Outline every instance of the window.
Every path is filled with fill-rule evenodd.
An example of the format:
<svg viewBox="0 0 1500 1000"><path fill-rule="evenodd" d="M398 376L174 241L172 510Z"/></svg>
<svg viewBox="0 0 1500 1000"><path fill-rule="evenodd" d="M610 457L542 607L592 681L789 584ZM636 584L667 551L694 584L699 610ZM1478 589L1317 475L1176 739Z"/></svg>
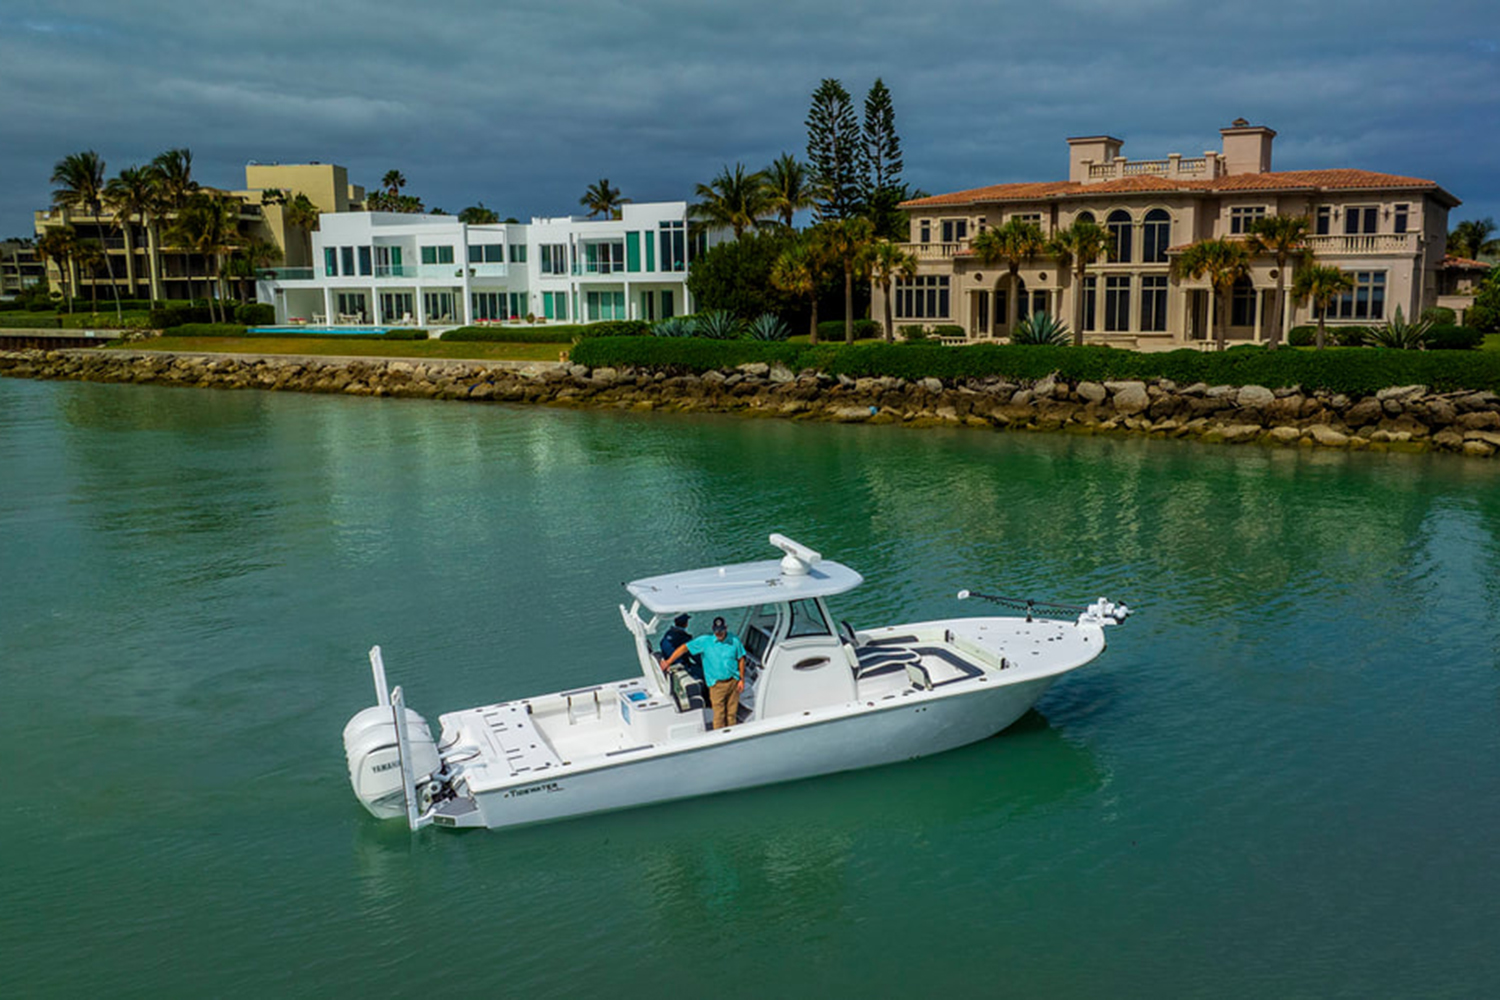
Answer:
<svg viewBox="0 0 1500 1000"><path fill-rule="evenodd" d="M585 273L607 274L625 271L625 255L624 244L620 242L606 242L604 243L588 243L583 245L585 261Z"/></svg>
<svg viewBox="0 0 1500 1000"><path fill-rule="evenodd" d="M789 602L790 620L786 637L791 638L807 636L825 636L831 634L831 629L814 599L805 599Z"/></svg>
<svg viewBox="0 0 1500 1000"><path fill-rule="evenodd" d="M602 320L622 320L627 318L623 291L614 292L606 291L602 292L590 291L586 295L587 314L585 318L589 321Z"/></svg>
<svg viewBox="0 0 1500 1000"><path fill-rule="evenodd" d="M1002 288L996 290L994 294L994 312L997 328L1010 322L1010 315L1008 309L1008 293L1006 289Z"/></svg>
<svg viewBox="0 0 1500 1000"><path fill-rule="evenodd" d="M663 319L672 318L674 315L674 299L672 290L663 290L661 293L661 315Z"/></svg>
<svg viewBox="0 0 1500 1000"><path fill-rule="evenodd" d="M626 258L626 267L629 272L635 273L641 271L640 232L627 232L625 244Z"/></svg>
<svg viewBox="0 0 1500 1000"><path fill-rule="evenodd" d="M517 297L515 293L497 292L471 293L471 301L474 320L504 320L516 314L509 299Z"/></svg>
<svg viewBox="0 0 1500 1000"><path fill-rule="evenodd" d="M1330 306L1328 317L1339 319L1361 319L1384 320L1384 307L1386 272L1360 271L1351 273L1355 287Z"/></svg>
<svg viewBox="0 0 1500 1000"><path fill-rule="evenodd" d="M1230 325L1238 327L1254 327L1256 320L1256 300L1257 294L1250 280L1242 277L1234 285L1231 294L1231 306Z"/></svg>
<svg viewBox="0 0 1500 1000"><path fill-rule="evenodd" d="M1329 235L1331 231L1332 208L1328 206L1319 206L1316 211L1315 216L1315 235Z"/></svg>
<svg viewBox="0 0 1500 1000"><path fill-rule="evenodd" d="M568 316L567 293L563 292L543 292L544 317L548 319L566 320Z"/></svg>
<svg viewBox="0 0 1500 1000"><path fill-rule="evenodd" d="M526 313L526 303L524 293L514 292L508 293L510 317L514 319L519 319Z"/></svg>
<svg viewBox="0 0 1500 1000"><path fill-rule="evenodd" d="M1088 222L1092 223L1096 221L1092 212L1087 211L1083 211L1076 214L1074 221L1077 222Z"/></svg>
<svg viewBox="0 0 1500 1000"><path fill-rule="evenodd" d="M354 275L355 271L354 247L345 246L340 248L341 274L348 276Z"/></svg>
<svg viewBox="0 0 1500 1000"><path fill-rule="evenodd" d="M981 333L989 333L989 313L990 295L980 293L977 297L976 306L976 328Z"/></svg>
<svg viewBox="0 0 1500 1000"><path fill-rule="evenodd" d="M484 263L504 263L504 244L487 244L483 246L484 254Z"/></svg>
<svg viewBox="0 0 1500 1000"><path fill-rule="evenodd" d="M1168 277L1164 275L1148 275L1141 278L1141 298L1140 329L1144 332L1164 332L1167 328L1167 299Z"/></svg>
<svg viewBox="0 0 1500 1000"><path fill-rule="evenodd" d="M941 223L942 242L946 243L961 242L967 238L967 219L943 219Z"/></svg>
<svg viewBox="0 0 1500 1000"><path fill-rule="evenodd" d="M687 268L685 224L679 221L665 221L660 223L659 240L660 246L661 270L667 272L685 272Z"/></svg>
<svg viewBox="0 0 1500 1000"><path fill-rule="evenodd" d="M427 322L445 324L455 322L455 315L456 308L455 297L453 292L423 292L424 313Z"/></svg>
<svg viewBox="0 0 1500 1000"><path fill-rule="evenodd" d="M1266 206L1237 206L1230 209L1230 233L1242 235L1250 232L1251 224L1256 220L1266 216Z"/></svg>
<svg viewBox="0 0 1500 1000"><path fill-rule="evenodd" d="M329 247L324 249L325 267L325 276L336 276L338 272L337 267L337 254L335 248Z"/></svg>
<svg viewBox="0 0 1500 1000"><path fill-rule="evenodd" d="M1131 280L1129 276L1110 276L1105 278L1104 329L1109 333L1129 330L1130 284Z"/></svg>
<svg viewBox="0 0 1500 1000"><path fill-rule="evenodd" d="M1374 234L1378 227L1378 206L1349 206L1345 208L1344 225L1344 235L1353 235Z"/></svg>
<svg viewBox="0 0 1500 1000"><path fill-rule="evenodd" d="M931 221L927 219L922 219L919 225L919 243L931 243Z"/></svg>
<svg viewBox="0 0 1500 1000"><path fill-rule="evenodd" d="M382 292L379 297L381 318L383 322L394 323L405 321L412 322L405 318L414 315L412 293L406 292Z"/></svg>
<svg viewBox="0 0 1500 1000"><path fill-rule="evenodd" d="M1041 228L1042 218L1041 213L1019 213L1009 216L1010 221L1033 224Z"/></svg>
<svg viewBox="0 0 1500 1000"><path fill-rule="evenodd" d="M420 249L422 264L454 264L454 248L450 245L443 246L423 246Z"/></svg>
<svg viewBox="0 0 1500 1000"><path fill-rule="evenodd" d="M362 246L358 248L358 254L359 274L363 276L368 276L373 274L372 251L370 246Z"/></svg>
<svg viewBox="0 0 1500 1000"><path fill-rule="evenodd" d="M345 316L353 316L360 322L366 322L366 302L364 293L347 293L341 292L336 295L337 314ZM353 248L343 248L351 251Z"/></svg>
<svg viewBox="0 0 1500 1000"><path fill-rule="evenodd" d="M1096 331L1097 292L1098 278L1093 276L1085 278L1083 282L1083 313L1080 323L1080 329L1086 332Z"/></svg>
<svg viewBox="0 0 1500 1000"><path fill-rule="evenodd" d="M913 319L947 318L949 313L950 280L948 276L919 276L909 280L896 282L893 291L895 299L895 313L898 318Z"/></svg>
<svg viewBox="0 0 1500 1000"><path fill-rule="evenodd" d="M1125 262L1131 261L1133 222L1128 212L1117 210L1109 215L1107 222L1107 229L1112 241L1111 260Z"/></svg>
<svg viewBox="0 0 1500 1000"><path fill-rule="evenodd" d="M527 244L512 244L509 248L509 258L511 263L526 263L527 259Z"/></svg>
<svg viewBox="0 0 1500 1000"><path fill-rule="evenodd" d="M1409 214L1409 204L1402 203L1394 205L1394 211L1392 229L1393 233L1400 234L1405 234L1408 230Z"/></svg>
<svg viewBox="0 0 1500 1000"><path fill-rule="evenodd" d="M1163 209L1154 209L1146 214L1143 227L1143 242L1142 261L1146 263L1167 263L1167 251L1170 245L1170 215Z"/></svg>
<svg viewBox="0 0 1500 1000"><path fill-rule="evenodd" d="M483 250L482 246L472 244L467 247L467 258L469 263L478 263L482 262L483 256Z"/></svg>
<svg viewBox="0 0 1500 1000"><path fill-rule="evenodd" d="M540 273L545 274L552 274L556 275L568 273L567 256L567 244L544 244L539 247L540 263Z"/></svg>

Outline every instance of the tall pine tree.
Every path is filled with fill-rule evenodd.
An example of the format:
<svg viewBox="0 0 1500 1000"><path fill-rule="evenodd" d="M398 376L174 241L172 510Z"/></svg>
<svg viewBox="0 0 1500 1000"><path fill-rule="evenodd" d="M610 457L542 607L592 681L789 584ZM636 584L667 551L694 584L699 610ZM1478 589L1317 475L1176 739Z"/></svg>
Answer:
<svg viewBox="0 0 1500 1000"><path fill-rule="evenodd" d="M865 98L861 143L864 168L861 179L860 197L867 215L875 225L877 235L886 238L899 238L901 218L897 205L904 199L906 190L901 178L903 163L900 139L895 128L895 116L890 91L878 77Z"/></svg>
<svg viewBox="0 0 1500 1000"><path fill-rule="evenodd" d="M808 131L807 153L817 197L813 208L819 222L847 219L859 215L862 210L860 194L865 168L861 135L849 94L837 79L824 79L814 93L806 124Z"/></svg>

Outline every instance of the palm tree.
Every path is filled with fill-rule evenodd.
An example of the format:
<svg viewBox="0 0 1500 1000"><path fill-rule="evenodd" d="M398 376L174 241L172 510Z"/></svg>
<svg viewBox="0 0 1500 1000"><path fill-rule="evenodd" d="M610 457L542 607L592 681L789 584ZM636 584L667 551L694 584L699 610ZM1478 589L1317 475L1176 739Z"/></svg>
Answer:
<svg viewBox="0 0 1500 1000"><path fill-rule="evenodd" d="M781 253L773 266L770 277L773 285L780 290L792 295L808 297L811 307L810 332L810 343L814 345L818 343L817 325L818 321L817 299L823 277L823 264L817 247L809 239L801 239Z"/></svg>
<svg viewBox="0 0 1500 1000"><path fill-rule="evenodd" d="M104 190L104 199L113 212L126 246L127 284L133 297L136 292L132 219L138 216L147 232L148 248L148 268L150 272L150 295L152 299L158 298L155 268L151 265L155 254L155 242L150 223L157 203L151 172L148 168L133 166L124 169L107 183Z"/></svg>
<svg viewBox="0 0 1500 1000"><path fill-rule="evenodd" d="M199 185L192 177L192 152L186 148L173 148L165 151L154 158L151 167L159 199L163 207L169 211L181 208L192 194L197 192Z"/></svg>
<svg viewBox="0 0 1500 1000"><path fill-rule="evenodd" d="M395 198L405 186L407 182L403 174L399 170L393 169L386 172L382 179L381 184L388 196Z"/></svg>
<svg viewBox="0 0 1500 1000"><path fill-rule="evenodd" d="M1333 266L1308 263L1300 268L1294 276L1292 292L1294 300L1300 304L1311 300L1316 310L1317 318L1316 348L1322 351L1325 347L1325 320L1327 308L1337 299L1354 288L1353 281L1350 275Z"/></svg>
<svg viewBox="0 0 1500 1000"><path fill-rule="evenodd" d="M814 192L806 166L789 153L784 153L762 172L768 197L766 207L779 215L783 224L788 228L792 227L795 212L812 207L815 201Z"/></svg>
<svg viewBox="0 0 1500 1000"><path fill-rule="evenodd" d="M733 173L726 165L709 185L697 184L695 194L700 200L688 208L687 216L704 228L732 229L737 241L747 227L758 227L771 208L769 194L765 186L763 175L757 172L747 174L743 165L736 162Z"/></svg>
<svg viewBox="0 0 1500 1000"><path fill-rule="evenodd" d="M214 194L200 193L191 197L179 213L167 237L190 251L203 256L206 268L210 257L214 263L214 276L219 292L219 321L227 321L224 306L226 291L222 264L223 256L239 243L237 206L234 200ZM208 298L211 315L215 304L211 294Z"/></svg>
<svg viewBox="0 0 1500 1000"><path fill-rule="evenodd" d="M607 178L603 178L595 184L588 187L585 194L579 201L582 206L589 208L589 216L592 217L603 214L608 218L616 217L621 205L628 203L630 199L622 198L620 189L611 187Z"/></svg>
<svg viewBox="0 0 1500 1000"><path fill-rule="evenodd" d="M1478 220L1469 220L1458 223L1448 236L1448 251L1454 255L1476 260L1481 254L1500 252L1500 240L1492 240L1489 236L1496 231L1496 224L1491 217Z"/></svg>
<svg viewBox="0 0 1500 1000"><path fill-rule="evenodd" d="M1007 329L1013 329L1019 318L1019 269L1047 250L1047 240L1038 224L1013 218L999 227L983 231L974 238L972 248L979 263L987 267L1006 265L1009 275L1009 304L1004 321Z"/></svg>
<svg viewBox="0 0 1500 1000"><path fill-rule="evenodd" d="M90 276L91 312L97 315L97 283L94 279L99 263L103 260L107 261L107 256L99 240L91 238L76 240L72 252L72 260L81 273L86 273Z"/></svg>
<svg viewBox="0 0 1500 1000"><path fill-rule="evenodd" d="M320 210L305 193L298 192L286 202L283 212L283 219L288 226L302 231L306 244L308 265L315 267L316 263L312 257L311 232L319 226Z"/></svg>
<svg viewBox="0 0 1500 1000"><path fill-rule="evenodd" d="M500 222L499 216L495 211L484 206L482 201L476 205L468 207L460 211L457 216L458 221L471 225L484 224L496 224Z"/></svg>
<svg viewBox="0 0 1500 1000"><path fill-rule="evenodd" d="M827 260L838 263L842 269L844 277L844 303L845 343L853 343L853 286L856 275L863 276L868 266L869 251L874 239L874 224L868 219L861 216L837 220L831 220L820 224L812 230L815 244L821 248Z"/></svg>
<svg viewBox="0 0 1500 1000"><path fill-rule="evenodd" d="M917 269L917 260L914 256L889 240L880 240L870 248L868 259L872 277L882 290L884 302L884 336L887 343L894 342L893 330L891 294L893 280L898 277L909 280L915 276Z"/></svg>
<svg viewBox="0 0 1500 1000"><path fill-rule="evenodd" d="M1207 277L1217 300L1216 344L1220 351L1226 347L1229 298L1236 283L1250 272L1250 253L1244 241L1218 238L1201 240L1187 247L1173 261L1174 272L1180 277L1187 276L1195 279Z"/></svg>
<svg viewBox="0 0 1500 1000"><path fill-rule="evenodd" d="M1082 346L1084 333L1083 310L1083 292L1088 266L1102 258L1108 257L1114 241L1105 229L1089 219L1079 219L1068 227L1056 233L1045 250L1057 259L1060 266L1066 268L1071 265L1074 282L1074 323L1073 342L1075 346Z"/></svg>
<svg viewBox="0 0 1500 1000"><path fill-rule="evenodd" d="M53 192L53 204L64 209L73 208L85 213L99 223L103 211L105 162L94 150L70 154L55 164L50 180L57 186ZM104 262L116 303L117 319L122 319L119 290L115 284L110 258L105 251Z"/></svg>
<svg viewBox="0 0 1500 1000"><path fill-rule="evenodd" d="M226 264L225 272L238 279L240 301L247 304L253 301L255 280L260 270L279 263L283 256L280 247L273 241L252 237L237 246L231 244L231 254Z"/></svg>
<svg viewBox="0 0 1500 1000"><path fill-rule="evenodd" d="M1275 215L1258 218L1251 223L1249 239L1251 249L1256 253L1275 257L1277 274L1276 308L1272 332L1267 348L1273 350L1278 347L1282 338L1285 315L1285 280L1288 264L1306 252L1305 240L1310 230L1310 220L1305 216L1288 216Z"/></svg>
<svg viewBox="0 0 1500 1000"><path fill-rule="evenodd" d="M72 265L77 246L76 234L72 227L66 226L49 229L36 239L35 252L44 263L50 261L57 264L59 271L59 279L64 288L69 312L73 312L74 286L72 275Z"/></svg>

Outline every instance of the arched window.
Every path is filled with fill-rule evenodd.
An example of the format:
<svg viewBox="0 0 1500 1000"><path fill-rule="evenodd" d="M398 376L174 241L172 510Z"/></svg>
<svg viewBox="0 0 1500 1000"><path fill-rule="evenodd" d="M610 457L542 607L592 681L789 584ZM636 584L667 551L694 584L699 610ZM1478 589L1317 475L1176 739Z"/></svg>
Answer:
<svg viewBox="0 0 1500 1000"><path fill-rule="evenodd" d="M1084 211L1077 214L1074 221L1077 222L1088 222L1092 223L1096 221L1092 212Z"/></svg>
<svg viewBox="0 0 1500 1000"><path fill-rule="evenodd" d="M1108 216L1107 227L1112 240L1112 249L1111 260L1119 262L1130 262L1132 253L1132 242L1133 222L1128 212L1117 209Z"/></svg>
<svg viewBox="0 0 1500 1000"><path fill-rule="evenodd" d="M1164 209L1154 209L1146 214L1143 229L1143 263L1165 263L1167 259L1167 251L1170 245L1170 216Z"/></svg>

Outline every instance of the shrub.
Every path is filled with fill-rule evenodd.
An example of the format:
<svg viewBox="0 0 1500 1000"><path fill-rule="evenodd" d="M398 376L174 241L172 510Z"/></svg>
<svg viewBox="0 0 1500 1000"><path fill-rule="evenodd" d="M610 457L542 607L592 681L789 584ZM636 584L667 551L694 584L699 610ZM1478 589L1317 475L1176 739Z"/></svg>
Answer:
<svg viewBox="0 0 1500 1000"><path fill-rule="evenodd" d="M413 341L420 341L429 339L428 331L424 329L410 328L397 328L389 330L380 338L386 340Z"/></svg>
<svg viewBox="0 0 1500 1000"><path fill-rule="evenodd" d="M693 259L686 283L693 301L703 310L726 310L738 316L747 317L769 312L784 314L792 312L798 304L797 298L779 290L769 278L776 261L783 251L795 243L796 233L779 228L747 232L738 239L716 245Z"/></svg>
<svg viewBox="0 0 1500 1000"><path fill-rule="evenodd" d="M747 334L749 338L754 340L780 342L788 340L791 331L780 318L770 313L765 313L757 317L748 324Z"/></svg>
<svg viewBox="0 0 1500 1000"><path fill-rule="evenodd" d="M1363 346L1371 337L1370 328L1365 326L1341 326L1337 327L1326 327L1325 334L1329 342L1344 347L1356 347Z"/></svg>
<svg viewBox="0 0 1500 1000"><path fill-rule="evenodd" d="M1428 308L1421 313L1420 319L1431 323L1435 326L1440 325L1456 325L1457 319L1455 311L1451 308L1434 306Z"/></svg>
<svg viewBox="0 0 1500 1000"><path fill-rule="evenodd" d="M271 325L276 322L275 307L269 304L255 303L238 305L233 312L234 322L248 326Z"/></svg>
<svg viewBox="0 0 1500 1000"><path fill-rule="evenodd" d="M592 323L575 328L577 337L583 339L596 337L629 336L646 336L651 334L651 324L644 320L606 320Z"/></svg>
<svg viewBox="0 0 1500 1000"><path fill-rule="evenodd" d="M1400 306L1397 306L1393 317L1386 323L1368 328L1367 333L1368 342L1376 346L1390 349L1417 350L1424 346L1431 325L1431 321L1421 320L1414 322L1407 321Z"/></svg>
<svg viewBox="0 0 1500 1000"><path fill-rule="evenodd" d="M536 328L466 326L445 332L441 338L446 341L520 343L573 343L579 328L574 326L559 326Z"/></svg>
<svg viewBox="0 0 1500 1000"><path fill-rule="evenodd" d="M664 319L654 324L652 328L652 334L657 337L670 338L684 338L694 336L696 331L696 322L694 318L686 316Z"/></svg>
<svg viewBox="0 0 1500 1000"><path fill-rule="evenodd" d="M1480 331L1471 327L1448 324L1436 325L1429 327L1426 339L1426 345L1429 350L1471 350L1476 348L1482 343L1484 336Z"/></svg>
<svg viewBox="0 0 1500 1000"><path fill-rule="evenodd" d="M207 305L192 305L181 303L172 303L150 310L150 324L154 328L163 330L187 324L209 324L215 321Z"/></svg>
<svg viewBox="0 0 1500 1000"><path fill-rule="evenodd" d="M46 313L12 313L0 318L0 327L19 329L55 329L60 327L61 319L58 315Z"/></svg>
<svg viewBox="0 0 1500 1000"><path fill-rule="evenodd" d="M1036 346L1040 345L1067 346L1071 339L1071 333L1067 325L1060 322L1045 312L1030 314L1018 323L1011 336L1011 343L1017 345Z"/></svg>
<svg viewBox="0 0 1500 1000"><path fill-rule="evenodd" d="M931 334L934 337L966 337L965 333L962 327L956 324L936 324L932 327Z"/></svg>
<svg viewBox="0 0 1500 1000"><path fill-rule="evenodd" d="M1315 345L1316 333L1316 327L1308 325L1294 327L1288 332L1287 340L1288 346L1299 347L1306 347Z"/></svg>
<svg viewBox="0 0 1500 1000"><path fill-rule="evenodd" d="M1477 301L1467 308L1464 315L1464 325L1477 330L1482 334L1487 333L1500 332L1500 307L1493 307Z"/></svg>
<svg viewBox="0 0 1500 1000"><path fill-rule="evenodd" d="M819 322L817 326L819 339L828 341L843 340L845 336L845 321L840 319ZM853 334L855 340L861 340L881 337L883 333L881 325L873 320L869 319L856 319L853 323Z"/></svg>
<svg viewBox="0 0 1500 1000"><path fill-rule="evenodd" d="M919 343L927 341L929 336L925 327L920 324L898 326L898 332L903 339L897 342L910 343Z"/></svg>
<svg viewBox="0 0 1500 1000"><path fill-rule="evenodd" d="M118 318L114 312L63 314L57 317L58 326L65 329L88 329L92 328L145 330L151 328L150 312L139 311L123 312Z"/></svg>
<svg viewBox="0 0 1500 1000"><path fill-rule="evenodd" d="M740 338L745 324L736 316L727 310L711 310L700 314L696 326L696 336L719 340L731 340Z"/></svg>
<svg viewBox="0 0 1500 1000"><path fill-rule="evenodd" d="M598 338L580 343L571 355L575 362L591 366L638 366L680 372L732 367L751 361L781 362L794 370L813 367L832 375L959 379L999 377L1034 381L1054 372L1066 379L1091 381L1168 378L1182 384L1263 385L1271 388L1299 385L1306 389L1364 395L1392 385L1424 384L1439 392L1462 389L1500 391L1500 353L1418 352L1396 351L1274 352L1255 347L1217 353L1183 350L1150 354L1092 346L1080 347L973 345L958 349L925 344L820 346L743 341L654 338Z"/></svg>

